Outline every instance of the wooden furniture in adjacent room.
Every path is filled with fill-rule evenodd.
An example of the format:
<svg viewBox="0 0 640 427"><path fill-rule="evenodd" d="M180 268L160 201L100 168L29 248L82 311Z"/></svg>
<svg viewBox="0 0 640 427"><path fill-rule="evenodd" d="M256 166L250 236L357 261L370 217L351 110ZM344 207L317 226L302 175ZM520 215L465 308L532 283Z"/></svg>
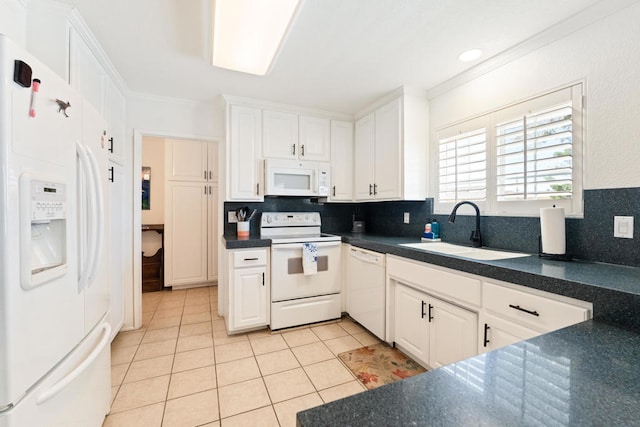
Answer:
<svg viewBox="0 0 640 427"><path fill-rule="evenodd" d="M163 290L164 284L164 224L144 224L142 227L142 232L150 231L154 231L161 235L161 247L151 256L145 256L144 251L142 254L142 292L151 292Z"/></svg>

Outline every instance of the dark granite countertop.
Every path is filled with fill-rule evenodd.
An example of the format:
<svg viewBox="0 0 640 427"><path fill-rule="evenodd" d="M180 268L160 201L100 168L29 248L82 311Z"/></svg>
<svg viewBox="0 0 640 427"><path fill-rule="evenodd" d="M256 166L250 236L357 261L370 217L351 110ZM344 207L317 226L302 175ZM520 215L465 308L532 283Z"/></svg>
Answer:
<svg viewBox="0 0 640 427"><path fill-rule="evenodd" d="M234 234L228 235L226 234L222 236L222 240L225 245L226 249L241 249L246 248L267 247L271 246L271 239L263 239L259 237L252 236L246 237L239 237Z"/></svg>
<svg viewBox="0 0 640 427"><path fill-rule="evenodd" d="M539 258L536 253L526 257L492 261L467 259L461 256L440 254L407 247L400 246L401 243L420 243L420 238L333 232L333 234L342 236L342 242L366 249L399 256L497 280L508 282L593 303L594 319L617 324L640 331L640 268L609 264L578 261L565 262ZM271 246L271 240L251 236L247 239L239 239L234 235L224 235L223 239L227 249L232 249Z"/></svg>
<svg viewBox="0 0 640 427"><path fill-rule="evenodd" d="M301 427L320 426L460 426L464 425L503 426L548 425L571 426L595 426L638 425L640 418L640 334L601 322L587 321L582 323L499 349L385 386L298 413L297 425Z"/></svg>
<svg viewBox="0 0 640 427"><path fill-rule="evenodd" d="M420 238L395 237L345 233L335 233L342 236L343 242L362 248L394 255L485 277L512 283L593 303L593 314L595 319L617 324L640 331L640 268L600 263L577 261L566 262L540 258L537 254L525 257L491 261L467 259L462 256L440 254L407 247L398 246L402 243L418 243Z"/></svg>

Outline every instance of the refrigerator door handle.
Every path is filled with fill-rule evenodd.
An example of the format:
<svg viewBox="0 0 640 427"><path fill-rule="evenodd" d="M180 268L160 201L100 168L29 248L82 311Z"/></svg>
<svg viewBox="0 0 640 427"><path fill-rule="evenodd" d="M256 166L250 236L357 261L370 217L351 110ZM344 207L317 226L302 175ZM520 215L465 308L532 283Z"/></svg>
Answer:
<svg viewBox="0 0 640 427"><path fill-rule="evenodd" d="M80 194L79 188L79 197L83 197L88 199L87 206L89 226L84 240L86 251L83 255L83 259L79 260L79 284L81 290L86 286L88 280L91 261L95 256L96 247L94 243L95 235L92 231L96 218L92 216L95 209L96 200L95 199L96 195L93 189L92 167L86 150L84 146L78 142L76 145L76 151L80 160L81 167L84 178L85 188L84 194ZM80 202L79 206L84 205ZM79 230L82 236L81 230Z"/></svg>
<svg viewBox="0 0 640 427"><path fill-rule="evenodd" d="M102 337L99 342L93 350L76 368L38 396L36 400L36 404L40 405L53 397L60 392L86 370L93 362L109 342L111 331L110 323L106 322L100 326L103 330Z"/></svg>
<svg viewBox="0 0 640 427"><path fill-rule="evenodd" d="M104 202L102 184L101 186L99 169L97 160L91 149L87 147L86 151L89 161L93 178L92 183L92 190L96 193L94 208L92 214L95 219L92 233L94 237L93 242L95 246L92 252L94 256L90 261L87 278L87 287L90 287L93 282L99 264L98 260L101 258L104 235Z"/></svg>

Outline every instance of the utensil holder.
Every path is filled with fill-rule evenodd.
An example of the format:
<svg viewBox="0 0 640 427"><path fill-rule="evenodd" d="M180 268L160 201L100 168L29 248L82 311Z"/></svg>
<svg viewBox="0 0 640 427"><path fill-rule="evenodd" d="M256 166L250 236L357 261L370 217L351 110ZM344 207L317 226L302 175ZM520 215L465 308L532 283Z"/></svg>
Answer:
<svg viewBox="0 0 640 427"><path fill-rule="evenodd" d="M250 223L249 221L240 221L238 222L237 223L237 236L240 237L249 237Z"/></svg>

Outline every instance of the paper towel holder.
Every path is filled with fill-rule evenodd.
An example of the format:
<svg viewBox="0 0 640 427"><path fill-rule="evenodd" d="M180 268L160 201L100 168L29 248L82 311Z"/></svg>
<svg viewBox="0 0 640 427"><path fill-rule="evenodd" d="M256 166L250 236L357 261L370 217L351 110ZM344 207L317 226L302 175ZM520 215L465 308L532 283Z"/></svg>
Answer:
<svg viewBox="0 0 640 427"><path fill-rule="evenodd" d="M538 239L539 251L538 249L539 257L541 258L560 261L572 261L572 256L569 254L547 254L542 252L542 243L541 234L540 236L539 234Z"/></svg>

